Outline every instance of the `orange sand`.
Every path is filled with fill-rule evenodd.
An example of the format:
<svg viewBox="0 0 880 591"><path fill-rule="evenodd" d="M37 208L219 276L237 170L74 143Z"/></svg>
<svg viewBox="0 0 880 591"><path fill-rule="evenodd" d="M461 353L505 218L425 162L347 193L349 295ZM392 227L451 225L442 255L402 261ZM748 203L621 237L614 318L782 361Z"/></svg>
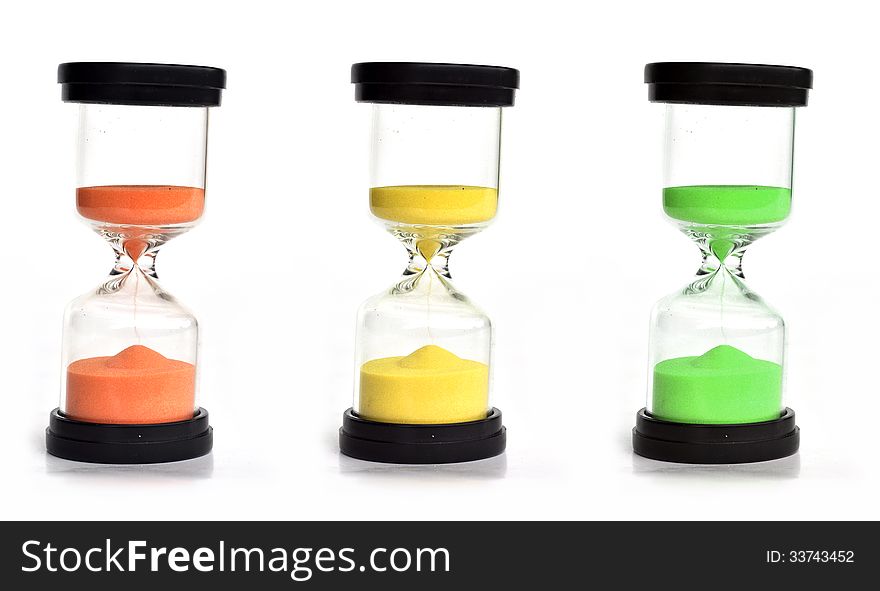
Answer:
<svg viewBox="0 0 880 591"><path fill-rule="evenodd" d="M141 225L160 226L196 221L203 213L205 200L204 189L191 187L150 185L118 185L110 186L81 187L76 189L77 212L84 217L95 221L123 225Z"/></svg>
<svg viewBox="0 0 880 591"><path fill-rule="evenodd" d="M170 359L145 346L134 345L111 357L98 357L82 359L72 363L68 366L65 414L76 420L109 424L148 424L172 422L193 418L195 402L195 366L189 363Z"/></svg>

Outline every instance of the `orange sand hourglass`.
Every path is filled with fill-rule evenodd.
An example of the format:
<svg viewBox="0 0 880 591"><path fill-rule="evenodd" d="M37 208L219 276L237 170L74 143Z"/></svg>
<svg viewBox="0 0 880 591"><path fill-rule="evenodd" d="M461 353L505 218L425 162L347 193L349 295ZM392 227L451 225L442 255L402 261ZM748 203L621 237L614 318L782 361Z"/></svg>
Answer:
<svg viewBox="0 0 880 591"><path fill-rule="evenodd" d="M111 245L117 258L106 282L70 303L65 314L61 399L59 408L51 413L46 445L50 454L68 459L104 463L153 463L189 459L209 453L213 439L207 412L196 403L196 370L199 328L195 317L156 282L155 259L162 244L195 226L204 211L208 108L219 106L226 73L220 69L196 66L104 62L62 64L57 71L64 101L79 104L76 206L80 216Z"/></svg>

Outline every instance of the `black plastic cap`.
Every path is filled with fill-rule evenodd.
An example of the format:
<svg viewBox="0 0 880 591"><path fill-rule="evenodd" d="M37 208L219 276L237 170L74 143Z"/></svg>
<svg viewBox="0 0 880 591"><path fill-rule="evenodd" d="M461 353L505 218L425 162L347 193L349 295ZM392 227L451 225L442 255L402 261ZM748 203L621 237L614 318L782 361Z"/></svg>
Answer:
<svg viewBox="0 0 880 591"><path fill-rule="evenodd" d="M767 461L783 458L792 455L798 451L800 439L800 431L796 424L795 414L792 409L786 407L778 419L764 422L744 424L693 424L665 421L652 416L644 407L637 414L636 425L632 433L633 450L638 455L652 459L670 462L696 464L737 464Z"/></svg>
<svg viewBox="0 0 880 591"><path fill-rule="evenodd" d="M515 92L519 87L519 71L512 68L480 65L409 62L370 62L354 64L351 69L351 82L355 84L355 98L358 102L433 105L491 107L508 107L514 104Z"/></svg>
<svg viewBox="0 0 880 591"><path fill-rule="evenodd" d="M82 462L112 464L152 464L186 460L204 456L211 451L213 444L213 430L209 423L209 415L205 409L199 408L191 419L179 422L143 425L131 424L104 424L83 422L69 418L56 409L50 415L50 422L46 432L46 445L48 453L60 458Z"/></svg>
<svg viewBox="0 0 880 591"><path fill-rule="evenodd" d="M376 422L361 418L351 408L345 412L339 434L340 450L344 455L358 459L377 462L403 464L446 464L481 460L499 455L504 452L506 445L506 429L503 425L501 411L494 407L485 419L463 423L433 425L429 424L396 424Z"/></svg>
<svg viewBox="0 0 880 591"><path fill-rule="evenodd" d="M809 69L797 67L773 65L703 62L663 62L646 64L643 79L649 86L649 100L653 102L698 104L785 107L802 107L807 105L809 91L812 87L813 73Z"/></svg>
<svg viewBox="0 0 880 591"><path fill-rule="evenodd" d="M157 106L211 107L220 106L222 90L226 87L226 71L218 68L187 65L117 62L75 62L60 64L58 68L58 81L62 86L62 100L66 102Z"/></svg>

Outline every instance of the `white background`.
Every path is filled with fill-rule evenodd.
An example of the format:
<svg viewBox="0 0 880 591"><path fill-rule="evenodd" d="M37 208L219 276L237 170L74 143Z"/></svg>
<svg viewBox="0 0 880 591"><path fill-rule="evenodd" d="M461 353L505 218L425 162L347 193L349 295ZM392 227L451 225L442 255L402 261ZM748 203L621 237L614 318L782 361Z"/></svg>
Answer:
<svg viewBox="0 0 880 591"><path fill-rule="evenodd" d="M0 363L2 477L0 518L209 519L877 519L880 488L875 431L880 317L876 304L880 279L873 261L880 207L876 182L880 121L873 115L880 79L876 74L876 16L867 3L749 2L457 2L108 2L16 3L0 16L0 196L3 224ZM362 300L392 284L405 264L405 251L369 217L367 204L367 106L354 103L348 66L368 60L448 61L516 66L523 74L516 106L505 112L500 216L489 230L459 246L450 264L456 284L490 314L496 326L494 399L509 429L508 453L493 461L450 467L387 467L340 458L335 442L342 412L351 403L355 311ZM201 322L201 401L211 412L216 441L213 456L191 462L152 467L98 467L52 459L44 453L43 430L58 399L62 309L68 300L98 285L112 265L112 251L74 215L74 105L62 105L54 71L59 62L81 60L153 61L221 66L229 71L223 106L212 112L208 172L209 211L199 227L165 247L157 263L162 284L195 311ZM649 104L641 70L646 62L666 60L739 61L807 66L815 70L815 91L798 115L794 213L787 227L753 245L744 262L748 283L784 314L788 324L787 402L795 408L802 431L801 453L790 460L745 467L684 467L641 460L630 453L630 431L645 394L648 313L655 300L687 283L700 262L697 249L661 216L660 185L662 106Z"/></svg>

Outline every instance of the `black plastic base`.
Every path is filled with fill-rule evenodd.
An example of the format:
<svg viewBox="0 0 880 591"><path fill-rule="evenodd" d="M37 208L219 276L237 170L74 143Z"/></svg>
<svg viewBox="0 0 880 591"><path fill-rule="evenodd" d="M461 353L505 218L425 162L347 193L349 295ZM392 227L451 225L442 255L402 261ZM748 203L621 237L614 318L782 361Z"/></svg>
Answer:
<svg viewBox="0 0 880 591"><path fill-rule="evenodd" d="M371 421L360 418L351 408L344 413L342 426L339 433L340 450L345 455L359 459L378 462L408 464L438 464L464 462L489 458L503 453L506 446L506 429L502 424L502 415L500 410L493 408L485 419L466 423L431 425L392 424Z"/></svg>
<svg viewBox="0 0 880 591"><path fill-rule="evenodd" d="M119 464L145 464L171 462L190 459L209 454L213 445L213 430L209 424L208 412L200 407L191 420L171 423L144 425L121 425L90 423L73 420L65 416L56 408L50 415L50 423L46 433L46 448L51 455L70 460L94 463Z"/></svg>
<svg viewBox="0 0 880 591"><path fill-rule="evenodd" d="M707 464L733 464L758 462L782 458L795 454L799 447L800 431L795 422L795 412L787 407L778 420L747 424L720 425L675 423L654 418L644 408L637 413L637 423L632 435L633 447L636 454L652 459L680 463Z"/></svg>

